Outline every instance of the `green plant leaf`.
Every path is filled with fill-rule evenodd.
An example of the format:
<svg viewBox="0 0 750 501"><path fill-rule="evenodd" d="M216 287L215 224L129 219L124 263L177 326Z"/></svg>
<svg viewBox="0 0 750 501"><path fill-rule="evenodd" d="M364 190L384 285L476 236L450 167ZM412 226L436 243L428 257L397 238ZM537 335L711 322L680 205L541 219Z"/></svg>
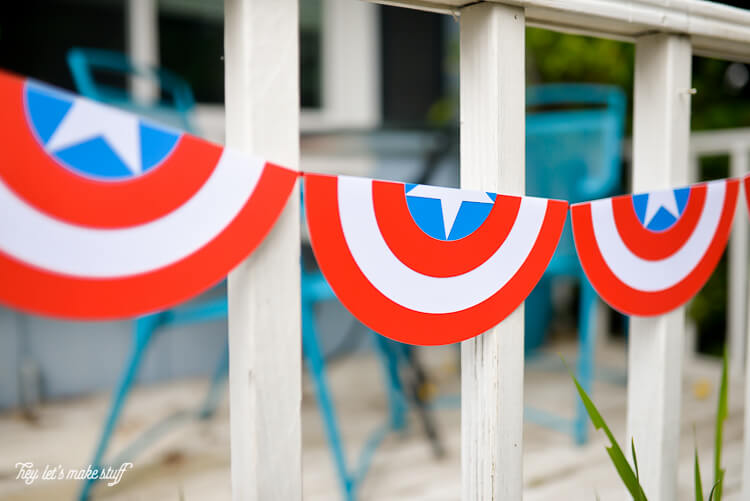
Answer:
<svg viewBox="0 0 750 501"><path fill-rule="evenodd" d="M631 436L631 449L633 460L636 477L637 480L640 485L640 480L638 466L635 449L634 442L634 440Z"/></svg>
<svg viewBox="0 0 750 501"><path fill-rule="evenodd" d="M714 480L715 484L713 490L715 489L715 501L721 501L724 471L721 466L723 427L725 421L728 415L728 389L727 366L727 354L725 348L722 358L722 369L717 410L715 435L714 446Z"/></svg>
<svg viewBox="0 0 750 501"><path fill-rule="evenodd" d="M697 444L695 448L694 466L695 488L695 495L696 501L704 501L703 492L701 476L699 463L698 456Z"/></svg>
<svg viewBox="0 0 750 501"><path fill-rule="evenodd" d="M708 501L713 501L713 496L714 498L715 491L720 482L715 482L710 492L709 496Z"/></svg>
<svg viewBox="0 0 750 501"><path fill-rule="evenodd" d="M633 470L624 455L607 424L565 361L561 358L574 383L591 421L595 428L603 430L609 440L611 445L606 450L613 464L624 484L635 501L647 501L645 494L639 482L637 474ZM635 465L637 463L634 444L631 443Z"/></svg>

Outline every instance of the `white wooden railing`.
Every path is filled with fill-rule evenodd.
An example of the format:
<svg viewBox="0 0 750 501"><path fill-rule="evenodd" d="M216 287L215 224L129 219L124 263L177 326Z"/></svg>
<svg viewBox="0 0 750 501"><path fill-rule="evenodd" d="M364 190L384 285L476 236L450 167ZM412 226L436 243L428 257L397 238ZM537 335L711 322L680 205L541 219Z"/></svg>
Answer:
<svg viewBox="0 0 750 501"><path fill-rule="evenodd" d="M461 182L464 187L511 194L524 192L524 41L526 25L632 41L636 46L634 94L633 190L642 191L685 185L689 180L688 154L691 87L691 56L697 54L733 60L750 60L750 12L699 0L505 0L479 3L474 0L398 0L385 2L406 7L444 12L460 18L461 144ZM233 497L238 500L301 500L299 252L299 197L293 194L275 229L256 252L229 276L231 448ZM228 145L252 151L291 167L298 166L299 142L298 52L297 47L298 0L225 0L225 54ZM523 307L499 325L462 345L462 500L521 500L522 492ZM635 438L642 483L650 501L676 500L683 342L685 328L684 307L659 318L632 318L629 347L629 387L640 391L628 391L627 434ZM746 453L744 499L749 499L750 457Z"/></svg>
<svg viewBox="0 0 750 501"><path fill-rule="evenodd" d="M746 215L745 193L741 192L738 201L738 205L728 250L727 347L730 377L737 379L745 376L744 450L742 470L742 500L750 500L750 413L747 406L750 401L750 356L750 343L748 343L748 328L750 324L750 305L748 293L748 219ZM739 177L749 173L748 155L750 155L750 128L739 128L731 130L700 132L692 134L690 148L691 157L690 166L692 179L698 179L699 160L701 156L718 155L729 155L729 176Z"/></svg>
<svg viewBox="0 0 750 501"><path fill-rule="evenodd" d="M747 294L748 268L748 219L746 215L745 195L741 190L738 202L737 211L732 229L732 235L728 250L728 271L727 336L730 375L735 378L744 376L747 327L748 298ZM729 176L740 177L748 173L748 155L750 155L750 128L733 129L692 133L690 139L690 173L691 181L700 179L698 159L705 156L727 155L729 159Z"/></svg>

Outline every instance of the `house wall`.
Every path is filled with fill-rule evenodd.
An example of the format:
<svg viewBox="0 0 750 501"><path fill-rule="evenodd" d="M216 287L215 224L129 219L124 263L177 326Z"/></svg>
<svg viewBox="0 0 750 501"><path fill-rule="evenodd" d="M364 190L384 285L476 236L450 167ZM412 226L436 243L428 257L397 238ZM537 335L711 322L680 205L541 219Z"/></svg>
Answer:
<svg viewBox="0 0 750 501"><path fill-rule="evenodd" d="M63 398L111 389L117 382L131 347L133 321L83 323L54 320L19 313L0 307L0 409L19 407L23 402L22 383L31 384L30 390L34 390L33 380L23 380L20 375L31 367L37 367L39 372L39 396L44 400ZM226 336L226 320L196 325L184 326L161 330L149 347L142 364L137 381L147 383L177 378L206 376L211 373L224 349Z"/></svg>

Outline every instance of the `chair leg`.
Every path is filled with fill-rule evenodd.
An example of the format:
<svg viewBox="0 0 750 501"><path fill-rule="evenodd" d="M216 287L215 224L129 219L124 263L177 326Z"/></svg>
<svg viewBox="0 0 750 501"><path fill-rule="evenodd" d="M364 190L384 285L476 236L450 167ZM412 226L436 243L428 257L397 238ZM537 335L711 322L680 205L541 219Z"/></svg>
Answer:
<svg viewBox="0 0 750 501"><path fill-rule="evenodd" d="M354 501L356 497L354 482L348 471L339 427L336 416L335 407L328 384L325 369L325 362L322 355L316 328L312 304L303 301L302 308L302 331L303 349L309 370L312 377L317 395L317 400L323 419L326 433L334 458L335 464L343 492L345 501Z"/></svg>
<svg viewBox="0 0 750 501"><path fill-rule="evenodd" d="M412 346L404 344L400 344L395 347L400 350L405 360L405 386L409 389L409 393L417 414L422 424L425 433L432 447L434 456L438 458L444 457L444 450L436 421L435 421L433 412L429 405L429 397L425 394L424 390L429 387L430 382L427 374L418 358L416 350Z"/></svg>
<svg viewBox="0 0 750 501"><path fill-rule="evenodd" d="M399 346L395 342L377 334L374 334L373 341L383 367L386 376L387 394L389 403L390 417L390 425L391 429L400 431L406 428L406 411L407 404L405 395L399 372L398 350Z"/></svg>
<svg viewBox="0 0 750 501"><path fill-rule="evenodd" d="M102 466L103 458L112 435L114 431L125 401L132 386L144 353L160 320L160 313L138 318L135 322L135 329L131 351L123 373L114 392L107 417L96 449L91 463L93 469ZM91 479L86 479L79 496L79 501L85 501L89 499L90 492L97 480Z"/></svg>
<svg viewBox="0 0 750 501"><path fill-rule="evenodd" d="M579 310L579 355L577 363L577 376L582 387L589 395L591 392L595 360L595 350L597 323L597 295L593 288L586 278L582 276L581 283L581 290ZM585 444L588 439L588 415L582 401L576 393L576 414L574 422L574 441L579 445Z"/></svg>
<svg viewBox="0 0 750 501"><path fill-rule="evenodd" d="M200 419L207 419L213 416L217 409L221 398L221 390L228 376L229 354L228 339L217 365L214 371L207 394L198 414Z"/></svg>

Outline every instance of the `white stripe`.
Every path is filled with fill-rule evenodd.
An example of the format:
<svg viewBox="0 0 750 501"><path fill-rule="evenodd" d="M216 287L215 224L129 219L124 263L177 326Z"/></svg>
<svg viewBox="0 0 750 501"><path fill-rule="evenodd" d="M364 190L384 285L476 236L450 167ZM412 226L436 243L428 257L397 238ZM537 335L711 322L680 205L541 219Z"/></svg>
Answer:
<svg viewBox="0 0 750 501"><path fill-rule="evenodd" d="M707 251L717 229L722 213L726 188L726 182L722 180L708 183L705 205L693 233L679 250L665 259L653 261L642 259L631 252L624 243L615 225L611 199L598 200L591 203L592 222L595 238L605 262L618 279L633 289L650 292L659 291L672 287L681 281L696 267Z"/></svg>
<svg viewBox="0 0 750 501"><path fill-rule="evenodd" d="M374 287L391 300L406 308L421 312L434 314L455 312L475 306L495 294L516 274L530 253L541 229L548 200L529 197L523 197L516 221L506 239L496 252L483 264L465 274L444 278L427 276L417 272L403 264L391 251L384 240L377 224L372 197L372 180L341 176L338 181L339 206L343 233L350 251L361 271Z"/></svg>
<svg viewBox="0 0 750 501"><path fill-rule="evenodd" d="M21 199L0 180L0 250L26 263L51 271L80 277L101 278L121 277L147 272L170 265L196 251L218 235L235 217L254 191L263 168L263 160L225 149L215 169L201 188L182 206L160 218L146 224L120 229L96 229L79 226L55 219L29 205ZM134 205L146 201L132 200Z"/></svg>

